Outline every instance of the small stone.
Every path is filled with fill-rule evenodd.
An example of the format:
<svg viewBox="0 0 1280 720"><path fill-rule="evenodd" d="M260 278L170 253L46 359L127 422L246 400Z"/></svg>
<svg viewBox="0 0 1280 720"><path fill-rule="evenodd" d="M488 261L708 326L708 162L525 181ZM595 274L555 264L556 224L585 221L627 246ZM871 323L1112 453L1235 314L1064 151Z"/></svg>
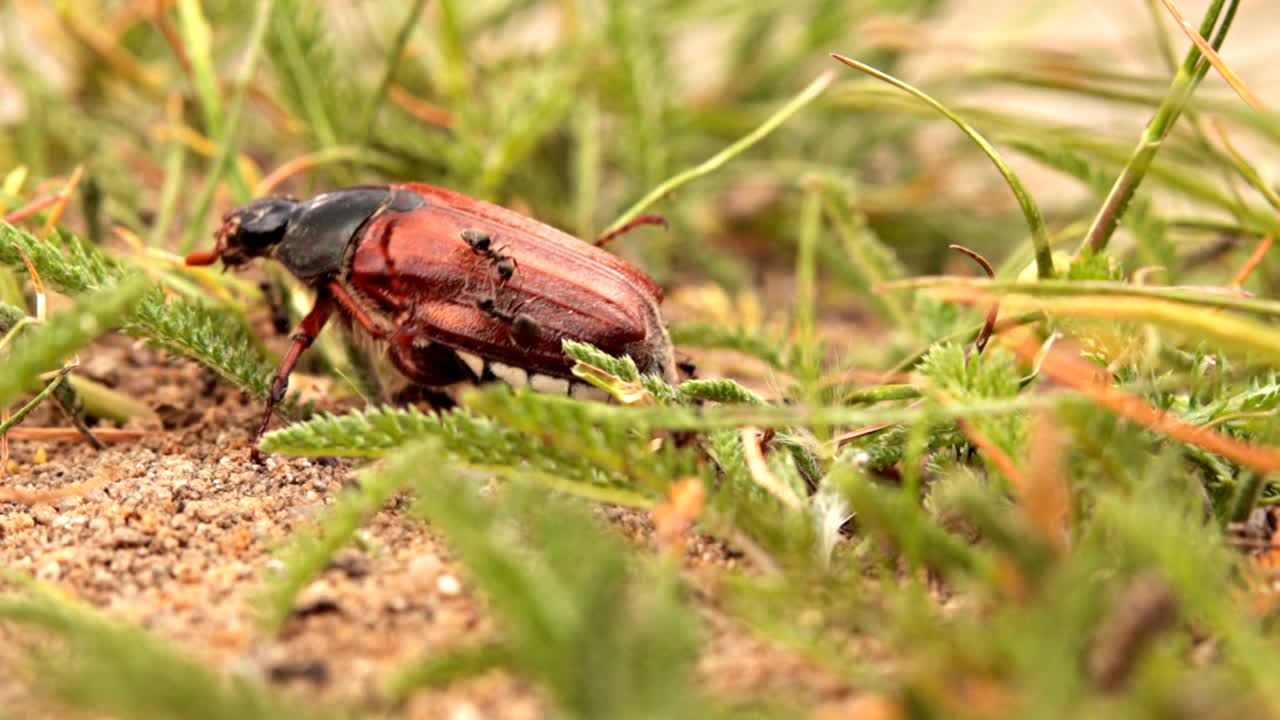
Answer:
<svg viewBox="0 0 1280 720"><path fill-rule="evenodd" d="M452 707L448 714L448 720L480 720L483 716L475 705L468 701L463 701Z"/></svg>
<svg viewBox="0 0 1280 720"><path fill-rule="evenodd" d="M140 547L149 543L149 537L143 533L135 529L127 527L122 527L116 529L112 534L110 542L112 547L119 548Z"/></svg>
<svg viewBox="0 0 1280 720"><path fill-rule="evenodd" d="M186 504L185 510L201 522L211 523L218 519L220 513L216 503L209 501L193 501Z"/></svg>
<svg viewBox="0 0 1280 720"><path fill-rule="evenodd" d="M55 560L51 560L40 566L35 573L37 579L44 582L56 582L62 577L62 569L60 563Z"/></svg>
<svg viewBox="0 0 1280 720"><path fill-rule="evenodd" d="M84 500L78 496L68 496L59 500L57 504L57 509L61 511L68 511L76 508L83 504Z"/></svg>
<svg viewBox="0 0 1280 720"><path fill-rule="evenodd" d="M7 523L6 523L11 531L17 531L29 529L35 525L35 520L30 514L24 513L19 513L10 517Z"/></svg>
<svg viewBox="0 0 1280 720"><path fill-rule="evenodd" d="M292 611L293 615L301 617L342 611L333 588L327 581L319 580L312 583L300 593Z"/></svg>
<svg viewBox="0 0 1280 720"><path fill-rule="evenodd" d="M57 516L57 511L50 505L42 503L33 506L31 513L36 523L43 525L52 525Z"/></svg>
<svg viewBox="0 0 1280 720"><path fill-rule="evenodd" d="M361 552L351 549L343 549L337 553L331 562L330 566L343 572L349 578L356 579L364 577L370 574L372 570L372 564L368 557Z"/></svg>
<svg viewBox="0 0 1280 720"><path fill-rule="evenodd" d="M439 558L433 554L424 554L416 556L409 564L408 569L409 575L416 580L423 583L427 583L435 580L441 572L443 566Z"/></svg>
<svg viewBox="0 0 1280 720"><path fill-rule="evenodd" d="M457 578L450 574L445 574L436 579L436 588L442 595L449 596L457 596L462 590L461 584Z"/></svg>
<svg viewBox="0 0 1280 720"><path fill-rule="evenodd" d="M48 456L47 451L43 446L38 448L33 455L33 464L42 465L48 462Z"/></svg>

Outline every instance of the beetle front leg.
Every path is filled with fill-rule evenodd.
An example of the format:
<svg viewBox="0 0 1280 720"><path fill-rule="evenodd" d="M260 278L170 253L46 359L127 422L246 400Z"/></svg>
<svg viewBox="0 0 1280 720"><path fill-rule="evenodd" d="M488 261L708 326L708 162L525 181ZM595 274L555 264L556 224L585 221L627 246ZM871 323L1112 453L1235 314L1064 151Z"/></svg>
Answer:
<svg viewBox="0 0 1280 720"><path fill-rule="evenodd" d="M317 298L312 308L299 325L291 340L291 343L274 378L264 414L260 424L252 439L250 457L256 463L262 463L262 458L258 444L265 433L276 406L284 398L289 382L289 378L301 355L314 341L334 310L333 299L326 293L322 292Z"/></svg>

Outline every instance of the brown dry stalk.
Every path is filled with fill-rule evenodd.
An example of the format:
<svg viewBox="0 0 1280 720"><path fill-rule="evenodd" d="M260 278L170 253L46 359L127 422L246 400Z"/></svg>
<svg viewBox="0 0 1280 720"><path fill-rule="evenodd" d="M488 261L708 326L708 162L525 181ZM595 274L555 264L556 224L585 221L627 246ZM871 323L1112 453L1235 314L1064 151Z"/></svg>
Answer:
<svg viewBox="0 0 1280 720"><path fill-rule="evenodd" d="M58 194L40 235L41 238L46 238L61 219L67 205L78 186L84 173L84 165L77 165L63 190Z"/></svg>
<svg viewBox="0 0 1280 720"><path fill-rule="evenodd" d="M974 343L974 351L979 355L983 352L994 330L999 312L999 303L992 304L986 316L981 330ZM948 247L969 257L982 267L990 279L995 279L995 271L989 261L979 253L966 247L956 244L952 244Z"/></svg>
<svg viewBox="0 0 1280 720"><path fill-rule="evenodd" d="M974 425L966 417L957 417L956 422L969 440L978 450L991 460L996 466L1008 479L1019 495L1024 495L1028 488L1028 481L1022 471L1008 454ZM931 392L943 406L954 405L954 400L941 390L935 390Z"/></svg>
<svg viewBox="0 0 1280 720"><path fill-rule="evenodd" d="M18 208L7 214L3 218L6 223L15 224L22 221L39 212L55 204L59 199L59 195L55 194L42 197L34 200L22 207Z"/></svg>
<svg viewBox="0 0 1280 720"><path fill-rule="evenodd" d="M1188 22L1171 0L1161 0L1166 9L1175 19L1181 29L1196 46L1205 58L1221 76L1228 85L1252 108L1259 111L1266 111L1266 106L1248 87L1238 75L1223 61L1211 45Z"/></svg>
<svg viewBox="0 0 1280 720"><path fill-rule="evenodd" d="M655 537L659 544L682 553L688 531L697 517L701 512L706 498L706 489L697 477L690 477L672 484L666 500L653 509L652 514L655 530Z"/></svg>
<svg viewBox="0 0 1280 720"><path fill-rule="evenodd" d="M741 428L740 435L745 458L752 480L792 510L800 510L803 504L791 489L786 486L772 473L765 459L761 445L762 433L756 428L748 426Z"/></svg>
<svg viewBox="0 0 1280 720"><path fill-rule="evenodd" d="M41 427L32 428L24 427L14 427L7 432L6 437L16 440L54 442L55 441L80 441L85 439L75 428ZM142 430L107 428L94 429L94 435L103 442L131 442L147 437L164 435L167 431L157 430Z"/></svg>
<svg viewBox="0 0 1280 720"><path fill-rule="evenodd" d="M1124 418L1188 444L1197 446L1241 464L1266 472L1280 471L1280 450L1272 447L1249 444L1200 426L1196 426L1151 406L1141 398L1099 380L1097 368L1079 359L1066 357L1062 351L1056 348L1045 355L1040 366L1041 373L1084 394L1097 404ZM1010 348L1026 362L1033 362L1041 348L1033 342L1013 343Z"/></svg>
<svg viewBox="0 0 1280 720"><path fill-rule="evenodd" d="M1034 458L1034 471L1028 475L1026 491L1020 498L1020 506L1028 521L1051 546L1060 551L1068 550L1068 539L1067 535L1070 497L1066 478L1063 472L1062 448L1054 417L1048 410L1041 410L1033 415L1029 443L1030 458Z"/></svg>
<svg viewBox="0 0 1280 720"><path fill-rule="evenodd" d="M1142 656L1160 634L1173 626L1178 616L1177 598L1167 582L1155 575L1145 575L1134 578L1115 600L1109 613L1103 620L1096 633L1087 664L1089 676L1096 687L1105 692L1116 692L1126 687Z"/></svg>
<svg viewBox="0 0 1280 720"><path fill-rule="evenodd" d="M388 88L388 97L400 108L426 125L448 129L452 124L452 115L447 109L416 97L402 86L393 82Z"/></svg>
<svg viewBox="0 0 1280 720"><path fill-rule="evenodd" d="M259 181L255 189L257 195L264 196L273 192L279 185L292 176L308 170L316 161L316 154L307 154L288 161L273 170Z"/></svg>
<svg viewBox="0 0 1280 720"><path fill-rule="evenodd" d="M14 488L0 487L0 502L12 502L26 505L45 504L51 504L68 497L76 497L85 495L110 483L115 480L115 471L110 469L103 469L94 479L81 483L64 486L50 490L25 490Z"/></svg>
<svg viewBox="0 0 1280 720"><path fill-rule="evenodd" d="M1240 287L1261 262L1274 243L1274 235L1266 235L1259 243L1253 252L1233 278L1229 284L1230 287Z"/></svg>

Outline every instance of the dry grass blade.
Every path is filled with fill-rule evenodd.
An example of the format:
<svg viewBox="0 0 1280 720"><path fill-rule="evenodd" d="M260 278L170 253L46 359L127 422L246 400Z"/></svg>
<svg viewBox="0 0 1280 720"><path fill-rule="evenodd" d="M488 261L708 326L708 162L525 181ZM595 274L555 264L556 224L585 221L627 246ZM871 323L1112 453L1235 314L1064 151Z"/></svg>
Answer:
<svg viewBox="0 0 1280 720"><path fill-rule="evenodd" d="M12 224L18 223L26 219L59 202L60 196L56 194L41 197L34 200L22 207L14 210L7 214L3 218L4 222Z"/></svg>
<svg viewBox="0 0 1280 720"><path fill-rule="evenodd" d="M442 106L420 99L412 94L402 86L393 82L388 88L388 98L402 110L415 118L427 126L448 129L453 125L453 117L451 112Z"/></svg>
<svg viewBox="0 0 1280 720"><path fill-rule="evenodd" d="M1024 492L1019 499L1019 505L1031 526L1037 530L1049 546L1065 552L1068 548L1069 538L1067 534L1070 509L1070 493L1063 460L1063 447L1054 416L1049 411L1041 410L1033 415L1029 447L1029 458L1034 461L1035 470L1027 476L1027 484Z"/></svg>
<svg viewBox="0 0 1280 720"><path fill-rule="evenodd" d="M975 352L979 355L983 352L994 330L999 315L999 303L993 303L987 314L980 332L974 343ZM969 257L979 264L990 279L996 278L994 269L988 260L980 254L966 247L956 244L952 244L948 247Z"/></svg>
<svg viewBox="0 0 1280 720"><path fill-rule="evenodd" d="M47 442L88 441L79 431L73 428L43 427L16 427L9 430L6 436L13 440L19 440ZM97 439L105 443L114 443L133 442L144 438L166 435L167 431L157 430L141 430L110 428L95 428L94 435Z"/></svg>
<svg viewBox="0 0 1280 720"><path fill-rule="evenodd" d="M956 421L958 425L972 444L982 453L992 461L995 465L1009 480L1011 484L1020 494L1025 494L1029 485L1026 477L1011 457L982 432L967 418L959 417Z"/></svg>
<svg viewBox="0 0 1280 720"><path fill-rule="evenodd" d="M1239 76L1225 63L1206 39L1192 27L1171 0L1160 0L1167 11L1174 17L1180 28L1197 47L1206 59L1222 77L1227 84L1253 109L1261 111L1267 110L1265 104L1253 93Z"/></svg>
<svg viewBox="0 0 1280 720"><path fill-rule="evenodd" d="M1092 295L1048 298L1017 294L1001 294L1003 307L1017 311L1038 310L1053 315L1123 321L1138 321L1161 325L1199 339L1219 343L1223 350L1231 349L1251 354L1261 361L1280 368L1280 334L1270 325L1214 309L1152 298ZM994 300L995 294L977 286L932 288L930 294L944 301L968 304L985 304Z"/></svg>
<svg viewBox="0 0 1280 720"><path fill-rule="evenodd" d="M771 471L764 456L761 442L762 434L757 428L745 427L740 430L740 435L744 456L750 475L755 483L764 489L789 508L793 510L800 510L804 502Z"/></svg>
<svg viewBox="0 0 1280 720"><path fill-rule="evenodd" d="M1200 426L1196 426L1152 406L1140 397L1121 390L1098 378L1098 368L1079 359L1066 357L1066 352L1057 347L1045 355L1040 366L1040 372L1051 379L1081 392L1097 404L1120 416L1154 431L1188 444L1202 448L1245 466L1267 472L1280 471L1280 449L1247 443ZM1025 362L1033 362L1041 347L1033 342L1013 344L1012 348Z"/></svg>
<svg viewBox="0 0 1280 720"><path fill-rule="evenodd" d="M1268 235L1262 239L1246 261L1232 279L1229 284L1230 287L1241 287L1248 278L1261 262L1274 243L1274 235Z"/></svg>
<svg viewBox="0 0 1280 720"><path fill-rule="evenodd" d="M84 169L83 165L77 165L63 190L58 194L40 234L41 237L46 237L50 234L61 219L67 205L83 177Z"/></svg>
<svg viewBox="0 0 1280 720"><path fill-rule="evenodd" d="M655 530L655 537L660 544L670 549L677 555L682 553L688 533L693 523L701 512L706 500L706 488L698 477L690 477L672 484L667 499L653 509L652 514Z"/></svg>

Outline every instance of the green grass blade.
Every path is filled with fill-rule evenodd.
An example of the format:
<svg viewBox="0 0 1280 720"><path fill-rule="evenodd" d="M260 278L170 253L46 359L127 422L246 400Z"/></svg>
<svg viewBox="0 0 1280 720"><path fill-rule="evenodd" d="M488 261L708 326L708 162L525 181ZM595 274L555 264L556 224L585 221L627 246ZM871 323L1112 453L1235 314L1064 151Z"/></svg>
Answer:
<svg viewBox="0 0 1280 720"><path fill-rule="evenodd" d="M0 366L0 407L6 407L31 386L39 374L59 367L67 357L85 347L96 338L122 323L151 285L144 276L132 276L118 286L94 292L82 298L72 308L56 313L49 318L47 323L23 335Z"/></svg>
<svg viewBox="0 0 1280 720"><path fill-rule="evenodd" d="M975 129L944 105L922 91L899 79L865 64L838 54L831 55L839 61L908 93L927 104L948 119L973 140L992 162L1008 184L1018 202L1031 233L1034 246L1038 276L1045 279L1054 277L1055 273L1047 231L1040 209L1034 198L992 145Z"/></svg>

